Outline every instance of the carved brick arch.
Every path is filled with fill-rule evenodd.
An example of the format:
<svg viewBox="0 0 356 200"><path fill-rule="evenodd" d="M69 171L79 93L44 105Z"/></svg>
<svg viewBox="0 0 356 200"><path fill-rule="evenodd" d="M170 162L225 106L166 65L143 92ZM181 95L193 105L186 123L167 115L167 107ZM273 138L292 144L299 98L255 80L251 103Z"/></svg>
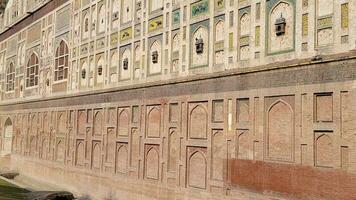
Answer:
<svg viewBox="0 0 356 200"><path fill-rule="evenodd" d="M175 130L171 130L169 134L168 141L168 164L167 162L168 171L175 172L177 167L177 165L179 158L179 135L177 131Z"/></svg>
<svg viewBox="0 0 356 200"><path fill-rule="evenodd" d="M99 9L99 23L98 32L100 33L105 32L106 24L106 11L105 4L103 4Z"/></svg>
<svg viewBox="0 0 356 200"><path fill-rule="evenodd" d="M180 49L180 34L178 31L173 37L172 41L173 39L173 51L179 51Z"/></svg>
<svg viewBox="0 0 356 200"><path fill-rule="evenodd" d="M40 155L42 159L47 159L47 154L49 146L49 142L48 142L47 138L43 138L41 146L41 155Z"/></svg>
<svg viewBox="0 0 356 200"><path fill-rule="evenodd" d="M27 60L25 73L26 83L26 87L28 87L37 86L39 83L39 55L34 51L33 50L30 54L29 58Z"/></svg>
<svg viewBox="0 0 356 200"><path fill-rule="evenodd" d="M49 55L53 55L53 48L52 50L53 46L53 31L51 28L48 33L48 51L49 49L48 53Z"/></svg>
<svg viewBox="0 0 356 200"><path fill-rule="evenodd" d="M330 136L326 134L321 134L323 135L318 136L315 141L315 165L319 167L332 167L333 165L333 160L334 156L333 145L332 140Z"/></svg>
<svg viewBox="0 0 356 200"><path fill-rule="evenodd" d="M193 35L194 35L198 34L204 30L205 31L207 31L207 28L205 26L201 25L200 25L196 27L193 33Z"/></svg>
<svg viewBox="0 0 356 200"><path fill-rule="evenodd" d="M152 138L159 138L160 136L161 117L161 115L160 108L156 106L153 106L149 111L147 117L147 137Z"/></svg>
<svg viewBox="0 0 356 200"><path fill-rule="evenodd" d="M63 134L66 133L66 129L67 125L66 122L66 118L65 114L61 113L60 113L58 118L58 122L57 129L59 134Z"/></svg>
<svg viewBox="0 0 356 200"><path fill-rule="evenodd" d="M30 120L31 124L30 122L30 134L34 135L37 134L37 118L36 114L32 114Z"/></svg>
<svg viewBox="0 0 356 200"><path fill-rule="evenodd" d="M50 121L48 115L48 113L45 113L44 116L43 120L44 124L43 128L44 126L44 133L47 134L50 130Z"/></svg>
<svg viewBox="0 0 356 200"><path fill-rule="evenodd" d="M85 146L83 141L79 141L76 146L76 166L84 166L85 158Z"/></svg>
<svg viewBox="0 0 356 200"><path fill-rule="evenodd" d="M225 26L224 28L225 24L223 20L218 20L215 24L215 40L218 41L223 41L225 36L224 34Z"/></svg>
<svg viewBox="0 0 356 200"><path fill-rule="evenodd" d="M208 36L208 31L207 27L203 26L204 25L200 25L197 27L196 28L193 33L193 39L195 40L196 38L200 38L202 37L204 41L204 43L206 43L208 38L204 38L205 35ZM194 40L193 42L195 42Z"/></svg>
<svg viewBox="0 0 356 200"><path fill-rule="evenodd" d="M130 166L134 167L138 167L138 162L140 154L140 134L137 129L133 129L131 132L130 147Z"/></svg>
<svg viewBox="0 0 356 200"><path fill-rule="evenodd" d="M89 36L89 14L87 13L85 13L83 17L84 21L83 19L83 26L82 24L83 30L83 37L86 38Z"/></svg>
<svg viewBox="0 0 356 200"><path fill-rule="evenodd" d="M190 115L189 128L189 137L192 139L206 139L207 137L208 116L208 112L204 106L202 104L198 104L190 111Z"/></svg>
<svg viewBox="0 0 356 200"><path fill-rule="evenodd" d="M63 37L59 43L56 49L55 58L54 74L54 81L58 81L62 80L67 79L68 75L69 59L69 52L68 43Z"/></svg>
<svg viewBox="0 0 356 200"><path fill-rule="evenodd" d="M191 47L192 55L192 61L193 66L203 66L207 64L208 64L208 57L209 47L208 43L209 39L209 33L208 28L202 25L200 25L194 30L193 34ZM202 40L202 45L203 43L202 50L202 51L197 52L196 44L198 40Z"/></svg>
<svg viewBox="0 0 356 200"><path fill-rule="evenodd" d="M13 62L10 62L9 66L6 67L6 91L13 91L15 88L15 66Z"/></svg>
<svg viewBox="0 0 356 200"><path fill-rule="evenodd" d="M250 32L251 26L250 28L251 22L251 18L250 13L246 12L245 12L240 16L239 20L240 30L240 35L246 35L250 33Z"/></svg>
<svg viewBox="0 0 356 200"><path fill-rule="evenodd" d="M121 54L120 69L120 79L128 79L130 76L130 72L132 64L131 57L131 49L129 48L127 48L123 50Z"/></svg>
<svg viewBox="0 0 356 200"><path fill-rule="evenodd" d="M269 14L270 17L271 13L273 13L276 9L277 8L282 4L288 4L290 7L291 5L294 13L294 8L292 4L287 0L279 0L279 2L274 5L270 10L268 14ZM322 0L324 1L326 0Z"/></svg>
<svg viewBox="0 0 356 200"><path fill-rule="evenodd" d="M244 130L239 133L238 132L237 143L237 157L240 159L247 159L252 158L252 153L250 145L249 136L248 130Z"/></svg>
<svg viewBox="0 0 356 200"><path fill-rule="evenodd" d="M129 111L127 109L123 109L119 112L118 123L118 131L119 129L118 135L123 136L128 136L129 134L129 121L130 123Z"/></svg>
<svg viewBox="0 0 356 200"><path fill-rule="evenodd" d="M267 111L267 133L266 137L267 141L267 155L269 159L283 161L288 162L292 162L294 158L294 115L293 108L288 103L281 99L278 100L271 104Z"/></svg>
<svg viewBox="0 0 356 200"><path fill-rule="evenodd" d="M96 72L95 70L96 78L96 82L100 84L103 83L104 79L104 75L105 63L103 57L104 56L100 56L96 63Z"/></svg>
<svg viewBox="0 0 356 200"><path fill-rule="evenodd" d="M150 49L150 55L148 55L149 57L150 68L149 71L151 74L159 73L161 72L161 68L162 52L161 54L162 49L162 45L160 41L158 40L156 40L151 44ZM157 55L157 59L155 62L153 59L153 54L155 54Z"/></svg>
<svg viewBox="0 0 356 200"><path fill-rule="evenodd" d="M11 152L13 148L13 135L14 126L13 122L14 120L10 118L12 117L7 117L7 120L6 118L3 128L4 126L4 132L1 139L3 140L3 147L1 147L1 149L4 153L8 154L11 153Z"/></svg>
<svg viewBox="0 0 356 200"><path fill-rule="evenodd" d="M111 67L115 67L116 68L118 64L118 56L117 51L114 51L114 53L112 53L110 59L110 63Z"/></svg>
<svg viewBox="0 0 356 200"><path fill-rule="evenodd" d="M158 40L154 40L156 41L153 41L150 47L151 51L154 50L159 50L161 47L161 42Z"/></svg>
<svg viewBox="0 0 356 200"><path fill-rule="evenodd" d="M126 174L128 170L128 162L129 156L128 151L127 144L122 144L118 147L116 155L116 173L121 173Z"/></svg>
<svg viewBox="0 0 356 200"><path fill-rule="evenodd" d="M211 144L212 144L211 150L212 148L211 161L211 178L215 180L218 180L223 181L226 164L226 156L225 139L226 141L223 130L215 130L212 134L212 140Z"/></svg>
<svg viewBox="0 0 356 200"><path fill-rule="evenodd" d="M159 151L157 145L152 145L151 148L150 146L146 152L145 161L146 164L145 169L145 177L149 179L159 180L159 171L160 167L159 162Z"/></svg>
<svg viewBox="0 0 356 200"><path fill-rule="evenodd" d="M101 149L100 144L101 143L97 142L93 144L92 151L92 159L91 163L92 165L92 169L96 170L100 170L101 166L100 168L101 162Z"/></svg>
<svg viewBox="0 0 356 200"><path fill-rule="evenodd" d="M56 55L60 55L61 51L64 52L69 52L69 47L68 49L69 44L68 46L69 43L66 38L61 38L56 47Z"/></svg>
<svg viewBox="0 0 356 200"><path fill-rule="evenodd" d="M85 60L81 63L79 77L80 82L80 86L83 87L87 86L87 81L89 76L90 70L89 72L88 64L86 60Z"/></svg>
<svg viewBox="0 0 356 200"><path fill-rule="evenodd" d="M5 121L4 123L4 127L11 126L13 126L13 120L14 122L13 118L12 118L9 116L8 116Z"/></svg>
<svg viewBox="0 0 356 200"><path fill-rule="evenodd" d="M85 112L83 111L81 112L79 112L78 120L77 122L78 130L78 134L80 135L84 135L86 132L86 126L87 116Z"/></svg>
<svg viewBox="0 0 356 200"><path fill-rule="evenodd" d="M103 121L103 116L102 111L97 111L94 116L94 129L93 127L94 131L93 130L94 134L95 135L102 135L103 122L104 120Z"/></svg>
<svg viewBox="0 0 356 200"><path fill-rule="evenodd" d="M113 68L117 69L117 67L119 64L118 56L116 51L113 51L115 52L111 54L110 61L110 67ZM115 72L110 72L109 77L110 75L109 79L110 77L110 83L114 83L117 82L117 74L115 69Z"/></svg>
<svg viewBox="0 0 356 200"><path fill-rule="evenodd" d="M191 154L188 159L188 169L187 167L188 173L188 186L191 187L201 189L206 189L207 185L207 162L205 153L200 150L196 150L191 153Z"/></svg>
<svg viewBox="0 0 356 200"><path fill-rule="evenodd" d="M31 156L34 156L36 152L37 147L37 143L36 138L35 136L31 136L30 139L30 147L29 151Z"/></svg>
<svg viewBox="0 0 356 200"><path fill-rule="evenodd" d="M123 59L126 58L128 58L130 61L131 54L130 49L126 48L122 53L123 54L121 54Z"/></svg>
<svg viewBox="0 0 356 200"><path fill-rule="evenodd" d="M60 140L56 143L56 161L62 162L64 161L65 151L65 146L64 141Z"/></svg>
<svg viewBox="0 0 356 200"><path fill-rule="evenodd" d="M8 67L7 65L6 72L6 91L12 91L14 90L15 82L15 67L13 62L12 61L9 65Z"/></svg>
<svg viewBox="0 0 356 200"><path fill-rule="evenodd" d="M140 61L141 55L141 46L140 45L136 45L135 49L134 50L134 54L135 60L136 62Z"/></svg>

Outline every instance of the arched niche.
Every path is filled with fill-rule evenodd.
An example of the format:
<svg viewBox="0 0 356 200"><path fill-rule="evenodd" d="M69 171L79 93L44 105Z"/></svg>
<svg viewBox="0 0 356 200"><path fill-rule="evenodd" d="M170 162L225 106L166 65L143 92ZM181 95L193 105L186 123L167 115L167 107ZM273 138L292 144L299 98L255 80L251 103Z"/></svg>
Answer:
<svg viewBox="0 0 356 200"><path fill-rule="evenodd" d="M116 160L116 173L121 173L126 174L128 169L128 151L127 144L121 144L117 147Z"/></svg>
<svg viewBox="0 0 356 200"><path fill-rule="evenodd" d="M269 12L268 21L268 52L269 54L273 53L284 52L290 51L294 49L295 37L295 11L294 4L287 0L281 0L273 6ZM285 21L285 28L283 34L278 34L275 22L283 18Z"/></svg>
<svg viewBox="0 0 356 200"><path fill-rule="evenodd" d="M191 187L201 189L206 189L207 185L207 164L206 157L204 152L200 150L195 150L197 151L192 152L188 159L188 186Z"/></svg>
<svg viewBox="0 0 356 200"><path fill-rule="evenodd" d="M130 118L129 117L129 113L127 109L124 109L119 112L118 125L118 130L119 130L118 134L121 136L128 136L129 134L129 122Z"/></svg>
<svg viewBox="0 0 356 200"><path fill-rule="evenodd" d="M240 36L246 35L250 34L250 28L251 30L250 23L251 19L250 18L250 14L246 12L247 13L242 14L239 21L240 25Z"/></svg>
<svg viewBox="0 0 356 200"><path fill-rule="evenodd" d="M105 32L106 24L106 12L105 5L101 5L101 7L99 9L99 20L98 25L99 23L98 32L101 33Z"/></svg>
<svg viewBox="0 0 356 200"><path fill-rule="evenodd" d="M209 46L209 33L207 27L203 26L198 26L193 33L191 44L191 50L192 58L191 56L192 67L195 67L204 66L208 64ZM201 51L198 51L197 46L197 42L200 41L202 42L202 46Z"/></svg>
<svg viewBox="0 0 356 200"><path fill-rule="evenodd" d="M157 40L155 40L150 47L150 55L148 55L149 57L149 67L150 65L149 72L150 74L154 74L161 73L162 63L162 55L161 50L162 52L161 42Z"/></svg>
<svg viewBox="0 0 356 200"><path fill-rule="evenodd" d="M147 117L147 137L152 138L156 138L160 137L160 136L161 116L159 107L154 107L150 109L148 114Z"/></svg>
<svg viewBox="0 0 356 200"><path fill-rule="evenodd" d="M102 111L97 111L94 116L94 135L102 135L103 121L103 116Z"/></svg>
<svg viewBox="0 0 356 200"><path fill-rule="evenodd" d="M294 154L294 114L292 107L286 102L280 99L271 105L267 111L267 147L268 157L271 159L289 162L293 160Z"/></svg>
<svg viewBox="0 0 356 200"><path fill-rule="evenodd" d="M158 147L154 146L151 146L147 151L146 155L146 159L145 174L146 178L151 179L158 180L159 178L159 154Z"/></svg>
<svg viewBox="0 0 356 200"><path fill-rule="evenodd" d="M120 73L120 79L125 80L130 78L130 73L132 64L131 59L131 50L128 48L127 48L122 52L121 56Z"/></svg>
<svg viewBox="0 0 356 200"><path fill-rule="evenodd" d="M2 153L6 155L6 154L10 154L12 151L13 127L13 123L11 119L9 118L7 118L4 124L4 134L2 135L3 145L2 149Z"/></svg>
<svg viewBox="0 0 356 200"><path fill-rule="evenodd" d="M189 118L189 137L192 139L206 139L207 137L208 114L204 106L200 104L196 106L191 110Z"/></svg>
<svg viewBox="0 0 356 200"><path fill-rule="evenodd" d="M225 24L223 20L220 20L216 23L215 28L215 40L216 42L223 41L225 37L225 31L224 33L225 28Z"/></svg>
<svg viewBox="0 0 356 200"><path fill-rule="evenodd" d="M95 143L93 144L92 153L92 169L96 170L100 170L101 160L101 150L100 143Z"/></svg>

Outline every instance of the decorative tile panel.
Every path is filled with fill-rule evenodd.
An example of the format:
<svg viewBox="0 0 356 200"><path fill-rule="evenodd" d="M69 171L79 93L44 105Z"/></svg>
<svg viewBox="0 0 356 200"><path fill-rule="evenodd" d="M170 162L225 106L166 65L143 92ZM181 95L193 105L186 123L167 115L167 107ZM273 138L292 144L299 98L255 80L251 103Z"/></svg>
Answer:
<svg viewBox="0 0 356 200"><path fill-rule="evenodd" d="M302 17L302 34L303 36L307 36L308 34L308 14L303 14Z"/></svg>
<svg viewBox="0 0 356 200"><path fill-rule="evenodd" d="M132 38L132 27L130 27L125 29L121 31L120 32L120 42L122 42Z"/></svg>
<svg viewBox="0 0 356 200"><path fill-rule="evenodd" d="M256 48L258 46L260 46L260 26L256 26L255 29L255 44Z"/></svg>
<svg viewBox="0 0 356 200"><path fill-rule="evenodd" d="M332 16L328 16L328 17L321 18L317 20L317 28L320 29L331 27L333 23L333 19Z"/></svg>
<svg viewBox="0 0 356 200"><path fill-rule="evenodd" d="M110 44L112 45L116 45L118 42L118 33L115 33L111 34L110 40Z"/></svg>
<svg viewBox="0 0 356 200"><path fill-rule="evenodd" d="M342 4L341 7L341 28L345 29L348 28L349 24L349 10L348 3L344 3L346 4Z"/></svg>
<svg viewBox="0 0 356 200"><path fill-rule="evenodd" d="M207 0L202 0L192 4L191 7L191 16L194 17L195 17L208 12L209 10L209 1Z"/></svg>
<svg viewBox="0 0 356 200"><path fill-rule="evenodd" d="M172 12L172 24L178 24L180 21L180 10L178 9Z"/></svg>
<svg viewBox="0 0 356 200"><path fill-rule="evenodd" d="M245 37L241 37L239 41L240 46L242 46L249 45L250 39L250 37L248 36L243 36Z"/></svg>
<svg viewBox="0 0 356 200"><path fill-rule="evenodd" d="M162 28L163 28L163 16L159 16L159 17L154 18L149 21L149 25L148 30L150 32L158 30Z"/></svg>

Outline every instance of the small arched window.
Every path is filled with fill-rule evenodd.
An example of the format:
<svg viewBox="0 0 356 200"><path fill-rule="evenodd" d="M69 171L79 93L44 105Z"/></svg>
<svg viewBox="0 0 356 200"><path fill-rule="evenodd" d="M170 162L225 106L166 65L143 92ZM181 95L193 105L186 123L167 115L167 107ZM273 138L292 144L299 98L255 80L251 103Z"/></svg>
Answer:
<svg viewBox="0 0 356 200"><path fill-rule="evenodd" d="M68 47L64 41L61 41L58 48L57 47L56 53L55 64L55 68L54 72L55 78L54 76L55 81L59 81L65 79L67 79L68 73L68 66L69 52Z"/></svg>
<svg viewBox="0 0 356 200"><path fill-rule="evenodd" d="M26 81L26 87L30 87L39 85L38 84L39 66L39 61L38 56L34 53L33 52L27 64Z"/></svg>
<svg viewBox="0 0 356 200"><path fill-rule="evenodd" d="M84 24L84 32L88 32L89 30L89 20L90 19L86 18Z"/></svg>
<svg viewBox="0 0 356 200"><path fill-rule="evenodd" d="M106 15L105 7L106 6L102 5L99 10L99 33L101 33L105 31L105 16L106 18L105 13Z"/></svg>
<svg viewBox="0 0 356 200"><path fill-rule="evenodd" d="M15 70L13 62L12 64L11 62L6 71L6 91L13 91L14 89L15 74Z"/></svg>

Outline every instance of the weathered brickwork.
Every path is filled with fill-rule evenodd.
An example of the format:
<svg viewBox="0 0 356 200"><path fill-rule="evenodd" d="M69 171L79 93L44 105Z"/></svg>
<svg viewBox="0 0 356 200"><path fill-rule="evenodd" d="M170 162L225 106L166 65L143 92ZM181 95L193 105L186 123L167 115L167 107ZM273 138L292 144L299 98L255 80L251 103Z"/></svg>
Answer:
<svg viewBox="0 0 356 200"><path fill-rule="evenodd" d="M351 21L356 17L355 1L270 0L264 1L230 0L208 0L190 1L168 0L103 0L99 1L81 0L22 1L10 0L1 16L0 39L0 155L11 154L11 161L8 166L32 177L53 183L79 194L89 195L97 199L278 199L290 198L315 199L356 199L351 188L355 186L356 160L356 102L355 89L356 71L355 34L356 28Z"/></svg>

